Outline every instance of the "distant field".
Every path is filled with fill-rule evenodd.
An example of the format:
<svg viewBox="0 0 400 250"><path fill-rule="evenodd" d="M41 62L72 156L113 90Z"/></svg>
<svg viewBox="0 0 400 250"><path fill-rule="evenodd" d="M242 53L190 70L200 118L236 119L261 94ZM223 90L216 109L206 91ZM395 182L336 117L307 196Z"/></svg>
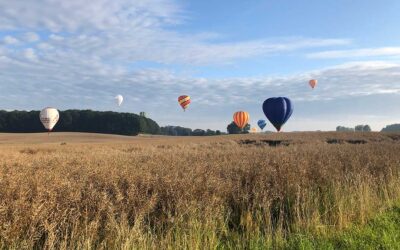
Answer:
<svg viewBox="0 0 400 250"><path fill-rule="evenodd" d="M289 140L293 143L306 142L310 143L321 142L326 142L330 139L353 140L365 140L373 142L378 141L382 142L384 141L388 142L400 140L400 134L386 133L347 133L325 132L310 132L278 133L264 134L260 133L256 134L238 135L228 135L207 137L183 136L178 137L168 136L148 135L128 136L104 134L56 132L57 133L0 133L0 144L50 144L66 142L71 143L138 143L142 144L151 143L164 144L186 142L205 142L254 139L259 140L267 139L278 140Z"/></svg>
<svg viewBox="0 0 400 250"><path fill-rule="evenodd" d="M7 249L35 248L60 249L226 249L263 249L267 248L290 249L361 249L368 248L395 249L400 247L400 134L311 132L307 133L283 133L204 137L124 136L79 133L23 134L0 134L0 248Z"/></svg>
<svg viewBox="0 0 400 250"><path fill-rule="evenodd" d="M62 142L77 143L93 143L122 142L126 142L136 140L141 137L122 136L116 135L99 134L89 133L72 133L61 132L57 133L14 133L0 133L0 144L35 144L58 143Z"/></svg>

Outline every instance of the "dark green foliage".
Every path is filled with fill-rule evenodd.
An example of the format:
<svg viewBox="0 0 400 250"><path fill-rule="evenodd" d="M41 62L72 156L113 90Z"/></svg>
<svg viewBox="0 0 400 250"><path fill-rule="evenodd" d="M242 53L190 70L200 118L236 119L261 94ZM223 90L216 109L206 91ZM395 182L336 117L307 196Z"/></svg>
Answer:
<svg viewBox="0 0 400 250"><path fill-rule="evenodd" d="M346 127L342 126L337 126L336 129L337 132L366 132L370 132L372 131L370 126L368 125L358 125L353 128Z"/></svg>
<svg viewBox="0 0 400 250"><path fill-rule="evenodd" d="M201 129L197 129L193 130L189 128L186 128L178 126L164 126L166 127L161 127L161 134L163 135L176 136L206 136L221 135L221 133L219 130L215 131L208 129L206 131Z"/></svg>
<svg viewBox="0 0 400 250"><path fill-rule="evenodd" d="M249 133L250 128L250 124L246 124L246 125L243 129L243 130L238 127L234 122L232 122L227 126L227 130L229 134L240 134Z"/></svg>
<svg viewBox="0 0 400 250"><path fill-rule="evenodd" d="M215 131L208 129L205 131L205 135L210 136L216 135L216 131Z"/></svg>
<svg viewBox="0 0 400 250"><path fill-rule="evenodd" d="M41 132L45 131L45 130L39 119L39 111L16 111L8 112L2 110L0 113L0 132L15 132L19 133L26 132Z"/></svg>
<svg viewBox="0 0 400 250"><path fill-rule="evenodd" d="M193 136L205 136L206 135L206 131L205 131L201 129L195 129L192 133Z"/></svg>
<svg viewBox="0 0 400 250"><path fill-rule="evenodd" d="M383 132L400 132L400 124L391 124L393 125L388 125L380 131Z"/></svg>
<svg viewBox="0 0 400 250"><path fill-rule="evenodd" d="M165 135L176 136L190 136L192 133L192 129L188 128L186 128L178 126L167 126L165 127L161 127L161 134Z"/></svg>
<svg viewBox="0 0 400 250"><path fill-rule="evenodd" d="M364 125L363 130L365 132L371 132L372 131L370 126L368 125Z"/></svg>
<svg viewBox="0 0 400 250"><path fill-rule="evenodd" d="M355 131L360 132L371 132L371 129L369 125L358 125L356 126L355 127Z"/></svg>
<svg viewBox="0 0 400 250"><path fill-rule="evenodd" d="M350 128L342 126L337 126L336 129L337 132L354 132L354 128Z"/></svg>
<svg viewBox="0 0 400 250"><path fill-rule="evenodd" d="M234 122L232 122L227 126L227 130L229 134L238 134L242 131L241 130Z"/></svg>
<svg viewBox="0 0 400 250"><path fill-rule="evenodd" d="M85 132L130 135L136 135L140 133L156 134L160 134L160 128L156 122L145 117L130 113L103 112L88 110L68 110L60 112L60 120L54 128L53 131L58 132ZM23 133L44 132L45 130L40 121L39 116L40 111L14 111L10 112L4 111L0 111L0 132Z"/></svg>

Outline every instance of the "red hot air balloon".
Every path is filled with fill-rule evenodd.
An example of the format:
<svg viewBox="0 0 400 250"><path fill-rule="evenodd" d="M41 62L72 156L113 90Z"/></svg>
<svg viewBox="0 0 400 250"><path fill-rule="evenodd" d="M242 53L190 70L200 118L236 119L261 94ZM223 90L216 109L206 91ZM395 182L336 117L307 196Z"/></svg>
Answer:
<svg viewBox="0 0 400 250"><path fill-rule="evenodd" d="M313 90L317 84L318 81L316 79L312 79L309 81L309 85L310 85Z"/></svg>
<svg viewBox="0 0 400 250"><path fill-rule="evenodd" d="M183 109L185 111L188 107L191 102L190 97L191 96L183 95L178 97L178 101L180 105Z"/></svg>

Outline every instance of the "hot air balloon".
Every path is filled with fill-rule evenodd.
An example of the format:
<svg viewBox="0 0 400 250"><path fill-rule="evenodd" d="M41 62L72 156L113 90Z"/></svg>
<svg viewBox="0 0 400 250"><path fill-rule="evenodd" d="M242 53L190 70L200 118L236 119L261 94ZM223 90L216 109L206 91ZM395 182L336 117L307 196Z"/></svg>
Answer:
<svg viewBox="0 0 400 250"><path fill-rule="evenodd" d="M191 102L190 97L191 96L183 95L178 97L178 101L180 105L183 109L185 111L188 107Z"/></svg>
<svg viewBox="0 0 400 250"><path fill-rule="evenodd" d="M312 79L309 81L309 85L310 85L313 90L317 84L318 81L316 79Z"/></svg>
<svg viewBox="0 0 400 250"><path fill-rule="evenodd" d="M50 132L54 127L57 123L59 119L59 113L57 109L53 108L47 107L40 112L40 120L45 128Z"/></svg>
<svg viewBox="0 0 400 250"><path fill-rule="evenodd" d="M257 133L257 129L258 128L254 127L253 128L252 127L250 131L252 132L250 133Z"/></svg>
<svg viewBox="0 0 400 250"><path fill-rule="evenodd" d="M266 121L264 120L259 120L257 123L261 130L263 130L264 129L266 125Z"/></svg>
<svg viewBox="0 0 400 250"><path fill-rule="evenodd" d="M273 97L275 98L270 98L264 101L262 108L264 113L268 119L278 131L280 131L282 126L285 124L292 114L293 112L293 105L289 98L283 97Z"/></svg>
<svg viewBox="0 0 400 250"><path fill-rule="evenodd" d="M243 111L237 111L239 112L235 112L233 116L233 119L236 125L241 129L243 129L247 124L249 120L249 114L247 112Z"/></svg>
<svg viewBox="0 0 400 250"><path fill-rule="evenodd" d="M123 102L124 99L122 95L119 95L115 96L115 99L118 106L121 106Z"/></svg>

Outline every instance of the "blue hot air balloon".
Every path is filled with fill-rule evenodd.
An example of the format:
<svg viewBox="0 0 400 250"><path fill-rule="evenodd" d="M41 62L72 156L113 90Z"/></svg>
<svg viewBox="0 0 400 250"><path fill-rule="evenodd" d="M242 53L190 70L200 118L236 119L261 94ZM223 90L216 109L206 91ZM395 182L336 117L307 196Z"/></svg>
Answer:
<svg viewBox="0 0 400 250"><path fill-rule="evenodd" d="M263 130L264 129L266 125L266 121L264 120L259 120L257 123L261 130Z"/></svg>
<svg viewBox="0 0 400 250"><path fill-rule="evenodd" d="M263 111L264 113L268 119L278 131L280 131L282 126L285 124L292 114L293 112L293 105L289 98L283 97L276 97L272 98L269 98L263 102Z"/></svg>

